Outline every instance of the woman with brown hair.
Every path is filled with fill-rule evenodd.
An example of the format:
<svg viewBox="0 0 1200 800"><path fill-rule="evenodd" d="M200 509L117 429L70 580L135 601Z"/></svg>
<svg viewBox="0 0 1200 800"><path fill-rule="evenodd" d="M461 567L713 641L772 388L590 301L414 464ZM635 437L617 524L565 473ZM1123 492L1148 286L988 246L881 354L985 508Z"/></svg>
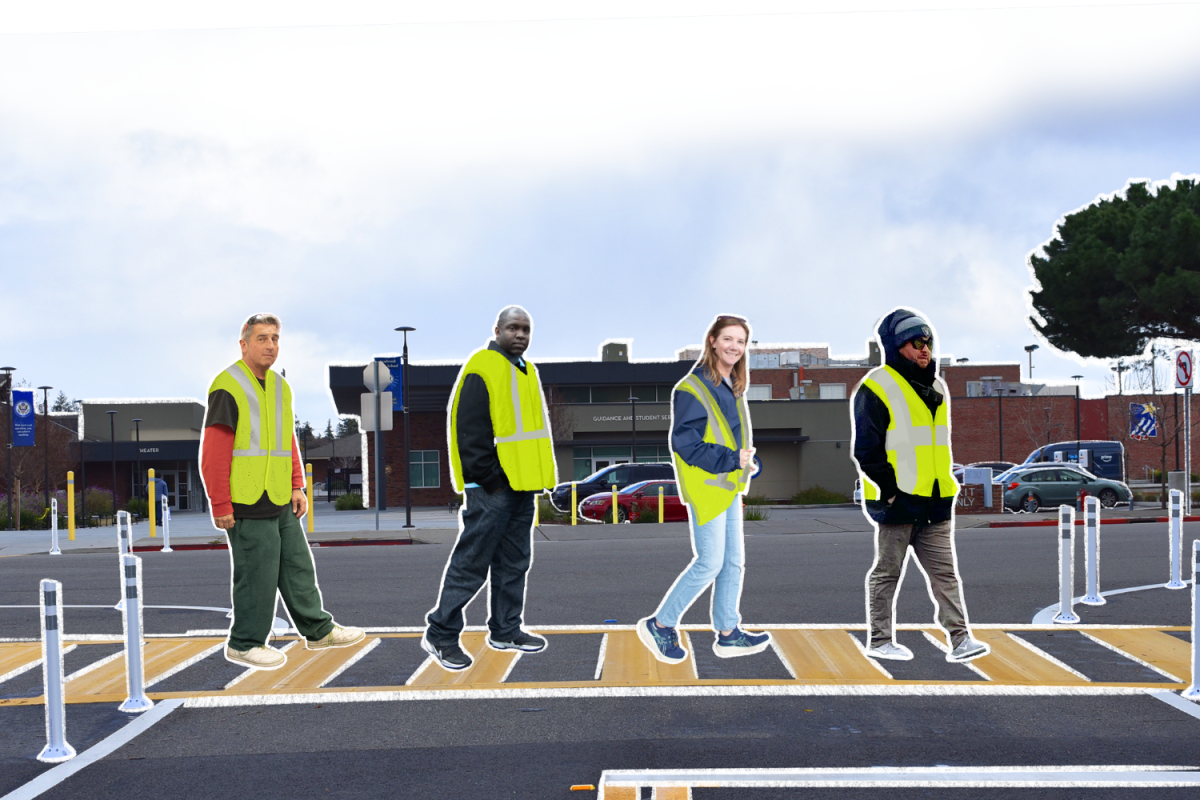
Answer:
<svg viewBox="0 0 1200 800"><path fill-rule="evenodd" d="M753 458L749 416L744 396L748 381L746 348L750 338L749 324L744 318L723 314L716 318L706 334L702 354L693 370L675 388L672 397L672 423L670 439L679 487L689 512L694 558L685 571L677 578L654 616L638 621L637 635L660 662L679 663L688 658L675 629L683 614L709 585L713 585L710 615L717 635L713 647L717 656L726 658L762 652L770 643L769 633L754 634L741 630L738 610L744 566L741 495L747 491Z"/></svg>

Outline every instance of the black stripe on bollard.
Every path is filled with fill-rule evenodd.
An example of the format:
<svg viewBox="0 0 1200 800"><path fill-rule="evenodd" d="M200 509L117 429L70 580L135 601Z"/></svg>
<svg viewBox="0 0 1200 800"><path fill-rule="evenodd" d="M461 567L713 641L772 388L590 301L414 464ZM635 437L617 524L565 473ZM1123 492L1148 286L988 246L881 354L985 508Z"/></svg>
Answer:
<svg viewBox="0 0 1200 800"><path fill-rule="evenodd" d="M44 593L46 607L52 607L57 605L56 591L52 590L46 590Z"/></svg>
<svg viewBox="0 0 1200 800"><path fill-rule="evenodd" d="M46 630L58 630L59 627L57 614L46 613L45 620Z"/></svg>
<svg viewBox="0 0 1200 800"><path fill-rule="evenodd" d="M130 585L126 587L126 592L125 597L131 599L137 599L138 595L136 585Z"/></svg>
<svg viewBox="0 0 1200 800"><path fill-rule="evenodd" d="M125 565L124 569L125 571L125 578L130 579L136 578L136 567L132 565Z"/></svg>

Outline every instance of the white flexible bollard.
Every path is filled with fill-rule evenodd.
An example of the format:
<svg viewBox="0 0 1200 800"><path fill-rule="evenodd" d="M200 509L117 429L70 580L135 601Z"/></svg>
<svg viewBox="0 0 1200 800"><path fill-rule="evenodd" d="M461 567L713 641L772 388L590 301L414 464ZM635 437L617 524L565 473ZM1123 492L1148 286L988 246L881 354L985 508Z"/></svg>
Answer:
<svg viewBox="0 0 1200 800"><path fill-rule="evenodd" d="M1059 559L1060 573L1060 595L1059 612L1053 619L1053 623L1070 624L1079 622L1080 618L1073 612L1073 585L1074 523L1075 511L1072 506L1063 505L1059 507L1060 517L1059 523L1060 545Z"/></svg>
<svg viewBox="0 0 1200 800"><path fill-rule="evenodd" d="M61 616L61 584L56 580L44 579L40 585L42 620L42 655L46 710L47 743L36 759L51 764L73 759L77 751L65 740L65 718L64 679Z"/></svg>
<svg viewBox="0 0 1200 800"><path fill-rule="evenodd" d="M161 504L162 512L161 517L164 535L164 546L161 552L174 552L170 546L169 533L170 525L168 499L165 495L161 499Z"/></svg>
<svg viewBox="0 0 1200 800"><path fill-rule="evenodd" d="M1107 602L1100 593L1098 583L1100 537L1099 536L1100 518L1100 503L1097 497L1089 495L1085 500L1085 524L1086 532L1085 547L1087 578L1087 592L1080 602L1095 606L1103 605Z"/></svg>
<svg viewBox="0 0 1200 800"><path fill-rule="evenodd" d="M1187 586L1181 579L1182 535L1182 522L1183 492L1174 488L1170 493L1169 525L1170 529L1170 580L1165 584L1165 588L1172 589L1182 589Z"/></svg>
<svg viewBox="0 0 1200 800"><path fill-rule="evenodd" d="M123 575L123 557L131 551L131 515L126 511L118 511L116 515L116 522L118 530L118 563ZM124 610L125 606L124 591L121 598L114 608L116 610Z"/></svg>
<svg viewBox="0 0 1200 800"><path fill-rule="evenodd" d="M58 541L58 506L56 498L51 498L51 511L50 511L52 522L51 529L52 533L51 538L51 546L50 555L62 555Z"/></svg>
<svg viewBox="0 0 1200 800"><path fill-rule="evenodd" d="M143 712L153 707L153 701L146 697L144 690L144 672L143 653L141 587L141 558L131 554L127 554L122 557L125 589L125 609L123 615L128 698L119 706L119 710L127 712Z"/></svg>
<svg viewBox="0 0 1200 800"><path fill-rule="evenodd" d="M1200 643L1197 639L1197 634L1200 630L1200 592L1197 588L1197 578L1200 578L1200 540L1195 540L1193 544L1193 573L1192 582L1193 594L1192 625L1191 634L1192 638L1191 685L1182 693L1182 697L1195 701L1200 701L1200 656Z"/></svg>

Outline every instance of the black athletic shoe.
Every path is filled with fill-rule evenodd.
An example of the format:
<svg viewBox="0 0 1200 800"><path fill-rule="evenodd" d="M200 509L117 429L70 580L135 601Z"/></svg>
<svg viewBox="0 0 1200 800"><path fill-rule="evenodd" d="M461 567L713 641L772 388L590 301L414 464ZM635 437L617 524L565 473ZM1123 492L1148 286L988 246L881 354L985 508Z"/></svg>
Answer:
<svg viewBox="0 0 1200 800"><path fill-rule="evenodd" d="M497 650L518 650L524 652L539 652L546 647L547 641L542 637L519 630L516 635L505 641L501 641L489 634L487 641L488 646Z"/></svg>
<svg viewBox="0 0 1200 800"><path fill-rule="evenodd" d="M459 671L472 666L472 660L461 648L457 643L453 643L441 646L435 646L423 636L421 640L421 647L434 658L436 662L446 670Z"/></svg>

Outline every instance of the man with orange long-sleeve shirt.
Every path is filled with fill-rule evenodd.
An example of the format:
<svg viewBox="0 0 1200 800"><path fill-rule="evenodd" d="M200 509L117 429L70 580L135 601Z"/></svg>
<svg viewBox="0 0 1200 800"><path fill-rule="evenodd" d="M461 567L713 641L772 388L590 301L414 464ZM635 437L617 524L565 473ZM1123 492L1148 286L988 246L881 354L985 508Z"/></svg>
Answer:
<svg viewBox="0 0 1200 800"><path fill-rule="evenodd" d="M299 519L308 511L299 452L294 433L291 389L283 378L270 369L278 357L280 320L272 314L254 314L243 324L240 337L241 359L215 377L210 388L201 449L201 471L216 527L226 532L231 552L233 621L225 653L228 661L260 669L275 669L286 663L285 653L265 645L274 620L277 593L281 596L295 627L306 638L309 649L349 646L365 638L362 629L338 626L324 609L311 553Z"/></svg>

